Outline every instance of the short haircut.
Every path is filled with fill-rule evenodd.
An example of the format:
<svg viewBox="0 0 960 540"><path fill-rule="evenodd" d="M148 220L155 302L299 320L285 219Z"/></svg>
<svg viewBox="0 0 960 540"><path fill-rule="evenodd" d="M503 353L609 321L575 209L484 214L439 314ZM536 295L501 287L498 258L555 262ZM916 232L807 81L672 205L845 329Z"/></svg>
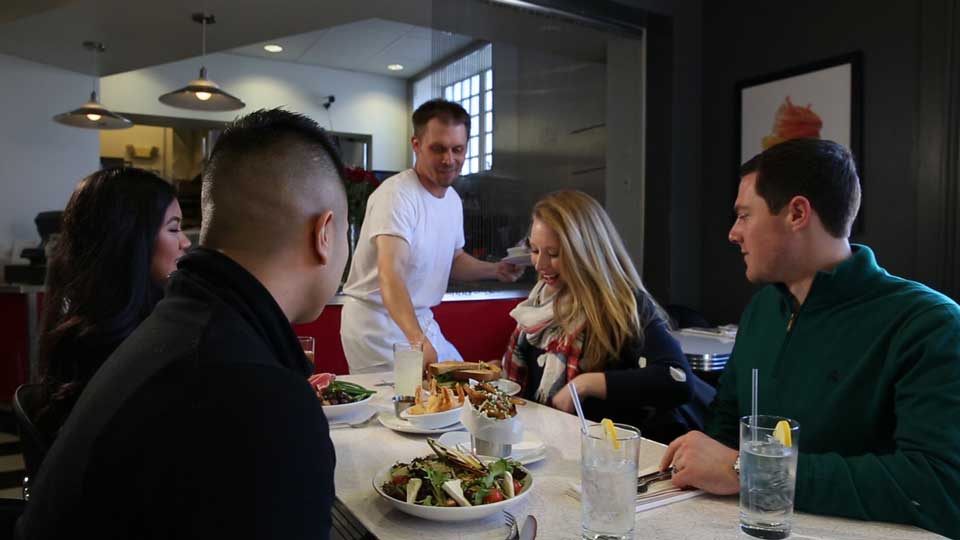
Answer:
<svg viewBox="0 0 960 540"><path fill-rule="evenodd" d="M337 148L325 131L313 120L303 115L279 109L259 110L237 119L219 137L213 149L203 178L202 197L203 211L200 244L213 248L275 253L301 240L302 226L328 209L345 216L346 209L343 164Z"/></svg>
<svg viewBox="0 0 960 540"><path fill-rule="evenodd" d="M471 120L469 115L465 109L458 103L437 98L427 101L419 106L414 113L412 118L414 127L414 135L421 138L430 119L437 118L446 124L459 125L463 124L469 137L471 126Z"/></svg>
<svg viewBox="0 0 960 540"><path fill-rule="evenodd" d="M828 232L836 238L849 238L852 224L859 210L861 198L861 190L855 162L850 151L836 142L812 138L801 138L789 140L771 147L744 163L739 171L741 177L757 172L755 188L758 195L763 198L772 214L778 214L794 196L802 196L808 199Z"/></svg>

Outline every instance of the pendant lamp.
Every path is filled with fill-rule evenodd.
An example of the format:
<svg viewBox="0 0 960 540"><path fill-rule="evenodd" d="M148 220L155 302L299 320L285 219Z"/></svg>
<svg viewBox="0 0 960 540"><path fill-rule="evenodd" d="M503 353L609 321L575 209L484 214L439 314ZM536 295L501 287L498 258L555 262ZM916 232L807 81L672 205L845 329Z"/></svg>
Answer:
<svg viewBox="0 0 960 540"><path fill-rule="evenodd" d="M71 111L54 116L53 120L59 123L75 127L94 129L124 129L132 127L133 123L128 119L105 108L98 102L96 86L97 78L95 77L89 102L85 103L78 108ZM104 45L99 42L85 41L82 46L96 55L105 51ZM95 61L96 71L99 75L99 63Z"/></svg>
<svg viewBox="0 0 960 540"><path fill-rule="evenodd" d="M224 111L240 109L246 106L243 101L221 89L214 81L207 79L207 69L202 65L199 78L190 82L184 87L172 92L163 95L158 98L160 102L178 108L208 111ZM206 53L206 26L215 23L215 16L202 13L196 13L191 16L193 21L200 23L202 28L202 58Z"/></svg>

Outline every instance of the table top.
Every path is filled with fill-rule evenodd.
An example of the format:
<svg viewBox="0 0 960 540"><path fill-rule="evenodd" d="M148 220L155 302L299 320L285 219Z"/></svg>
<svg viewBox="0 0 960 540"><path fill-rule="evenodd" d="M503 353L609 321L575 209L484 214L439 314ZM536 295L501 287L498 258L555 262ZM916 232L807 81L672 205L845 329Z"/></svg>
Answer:
<svg viewBox="0 0 960 540"><path fill-rule="evenodd" d="M330 434L337 451L336 496L372 534L383 540L476 539L502 540L507 531L500 514L472 522L450 523L433 522L411 516L396 510L376 493L371 483L375 472L398 461L429 454L425 436L398 433L382 426L376 420L362 427L332 429ZM534 403L519 407L519 416L525 427L541 438L548 446L546 459L528 466L535 479L534 489L526 499L510 507L510 511L519 517L532 513L538 520L538 538L545 540L580 540L580 502L567 493L570 483L579 481L579 423L575 416ZM738 539L739 502L736 496L722 497L704 495L638 513L636 524L637 538L693 539ZM791 538L817 540L901 540L943 538L935 534L915 527L875 522L866 522L798 513L794 519L794 534ZM393 387L375 386L378 382L393 381L393 373L386 372L340 377L378 391L372 402L381 410L392 410ZM656 466L665 449L664 445L644 439L641 445L639 469Z"/></svg>

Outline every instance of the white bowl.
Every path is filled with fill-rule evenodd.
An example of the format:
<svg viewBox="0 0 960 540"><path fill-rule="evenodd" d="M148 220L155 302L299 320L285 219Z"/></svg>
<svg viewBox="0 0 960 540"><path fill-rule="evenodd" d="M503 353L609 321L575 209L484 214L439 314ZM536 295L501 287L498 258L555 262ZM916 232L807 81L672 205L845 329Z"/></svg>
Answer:
<svg viewBox="0 0 960 540"><path fill-rule="evenodd" d="M525 489L518 495L510 499L495 503L466 507L442 507L426 506L409 503L393 498L382 491L381 487L383 483L390 479L390 472L392 465L378 471L373 478L373 485L378 494L389 502L396 508L403 512L429 520L451 522L475 520L487 517L496 514L517 502L524 500L533 489L534 485L533 478L528 469L523 468L529 479Z"/></svg>
<svg viewBox="0 0 960 540"><path fill-rule="evenodd" d="M401 412L400 417L408 421L413 425L419 428L426 429L437 429L455 424L460 421L460 416L463 405L443 412L424 414L410 414L410 408Z"/></svg>
<svg viewBox="0 0 960 540"><path fill-rule="evenodd" d="M322 406L324 412L329 423L348 422L365 416L370 417L370 411L371 401L375 394L360 401L344 404Z"/></svg>

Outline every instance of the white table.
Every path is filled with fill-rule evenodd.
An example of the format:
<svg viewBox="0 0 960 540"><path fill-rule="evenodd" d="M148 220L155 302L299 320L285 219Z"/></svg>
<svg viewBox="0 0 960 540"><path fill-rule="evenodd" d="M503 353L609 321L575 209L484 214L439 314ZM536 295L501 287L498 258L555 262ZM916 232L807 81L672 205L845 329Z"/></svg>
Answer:
<svg viewBox="0 0 960 540"><path fill-rule="evenodd" d="M479 539L502 540L507 530L500 515L477 521L458 523L437 523L413 517L394 509L374 491L371 480L375 472L399 460L406 460L430 453L425 436L397 433L382 426L376 420L362 428L342 428L330 430L337 454L336 477L336 496L373 535L383 540L432 540ZM535 480L534 490L526 500L510 508L511 512L520 517L531 513L539 520L538 540L580 540L580 503L566 493L570 483L579 480L579 426L576 417L535 403L519 407L519 415L526 428L539 436L548 446L546 460L529 465ZM736 497L719 497L704 495L637 514L636 539L738 539L738 502ZM900 540L944 538L919 528L875 522L865 522L797 513L794 519L794 535L790 538L817 540ZM392 387L374 386L377 382L394 380L391 373L344 376L343 378L379 391L373 401L382 410L392 410ZM656 442L645 440L641 444L640 469L657 465L665 447Z"/></svg>

